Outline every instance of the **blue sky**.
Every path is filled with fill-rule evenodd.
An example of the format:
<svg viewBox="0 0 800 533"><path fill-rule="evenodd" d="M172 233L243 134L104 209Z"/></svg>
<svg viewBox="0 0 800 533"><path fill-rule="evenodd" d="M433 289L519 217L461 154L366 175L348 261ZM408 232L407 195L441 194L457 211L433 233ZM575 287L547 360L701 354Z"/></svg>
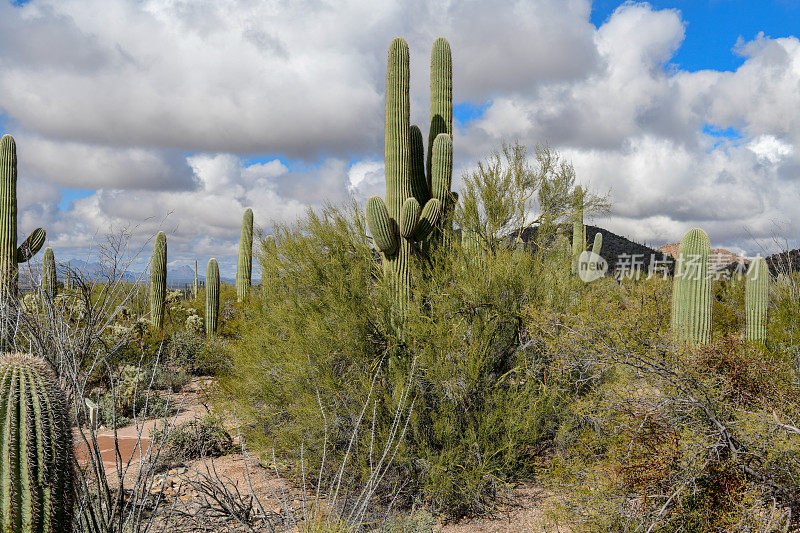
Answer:
<svg viewBox="0 0 800 533"><path fill-rule="evenodd" d="M778 224L794 247L800 246L800 71L800 0L687 0L640 2L561 0L499 0L484 5L457 1L413 4L399 0L341 0L336 10L309 10L302 1L277 6L197 2L191 11L170 0L33 0L21 2L0 1L0 130L16 135L23 181L20 185L21 232L45 225L51 244L65 256L82 254L95 236L112 227L132 226L142 242L160 229L169 229L171 259L179 263L216 256L224 272L233 268L242 210L253 207L257 224L269 232L273 221L290 223L309 206L383 193L383 118L386 46L397 34L407 38L411 52L412 120L427 131L427 72L431 42L442 33L452 44L454 61L455 189L462 175L503 141L517 139L529 147L546 142L574 165L579 182L598 192L610 192L615 213L594 222L614 232L651 243L675 242L693 225L705 228L716 245L752 253L769 242Z"/></svg>
<svg viewBox="0 0 800 533"><path fill-rule="evenodd" d="M740 37L747 41L752 40L760 31L773 38L796 35L800 24L800 0L650 0L649 4L658 9L679 9L686 24L686 38L672 62L680 68L689 71L708 69L732 71L743 63L743 58L732 51L735 44ZM601 26L622 2L613 0L600 0L592 2L591 22L597 27Z"/></svg>

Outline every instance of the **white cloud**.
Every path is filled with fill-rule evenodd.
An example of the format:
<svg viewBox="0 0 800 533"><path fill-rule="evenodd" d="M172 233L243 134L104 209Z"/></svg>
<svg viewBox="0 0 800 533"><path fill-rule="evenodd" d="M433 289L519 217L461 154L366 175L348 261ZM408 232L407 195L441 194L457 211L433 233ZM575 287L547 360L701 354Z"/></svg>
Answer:
<svg viewBox="0 0 800 533"><path fill-rule="evenodd" d="M590 4L587 0L503 0L499 3L351 0L330 4L315 0L269 3L252 0L106 0L32 0L19 7L0 3L0 112L19 142L21 225L44 225L54 242L68 250L87 245L98 231L130 224L143 236L168 227L171 258L216 255L224 268L233 261L242 209L253 206L257 223L269 229L272 221L292 221L309 205L384 193L382 153L386 48L393 37L403 35L411 46L412 120L427 131L429 50L435 36L446 35L453 46L455 99L488 105L484 115L455 130L455 186L461 174L503 139L549 143L574 162L580 181L601 192L610 190L616 213L602 222L612 230L652 244L676 240L690 227L700 225L720 244L747 249L769 237L779 222L794 246L800 245L800 92L800 41L795 37L773 39L763 36L735 45L745 62L734 72L688 72L667 66L684 39L685 22L677 10L657 10L645 3L624 3L597 29L589 22ZM74 201L66 214L57 208L59 187L99 189L95 194ZM702 134L705 126L737 131L737 139Z"/></svg>

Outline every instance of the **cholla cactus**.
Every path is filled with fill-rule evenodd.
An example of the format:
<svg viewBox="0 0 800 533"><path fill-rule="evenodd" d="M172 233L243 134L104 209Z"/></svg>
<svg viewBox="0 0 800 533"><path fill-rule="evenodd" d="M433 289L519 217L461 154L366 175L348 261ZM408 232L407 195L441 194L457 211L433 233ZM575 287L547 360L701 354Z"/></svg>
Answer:
<svg viewBox="0 0 800 533"><path fill-rule="evenodd" d="M251 285L252 269L252 253L253 231L253 214L252 209L248 208L244 211L240 238L236 280L237 300L240 302L245 299L249 291Z"/></svg>
<svg viewBox="0 0 800 533"><path fill-rule="evenodd" d="M766 338L766 328L769 298L769 291L770 277L768 267L764 258L756 257L751 263L746 274L745 296L746 322L745 338L749 341L765 342Z"/></svg>
<svg viewBox="0 0 800 533"><path fill-rule="evenodd" d="M708 237L701 229L694 228L686 234L680 244L673 284L671 326L673 335L676 340L692 345L709 343L711 339L711 321L712 315L711 282L709 274L709 261L710 245Z"/></svg>
<svg viewBox="0 0 800 533"><path fill-rule="evenodd" d="M205 284L205 318L206 334L209 338L215 334L217 327L219 308L219 302L220 280L218 264L216 259L212 258L208 263Z"/></svg>
<svg viewBox="0 0 800 533"><path fill-rule="evenodd" d="M69 533L72 529L74 481L72 433L67 403L52 374L41 360L18 354L5 354L0 357L0 456L0 529L4 532L20 532Z"/></svg>

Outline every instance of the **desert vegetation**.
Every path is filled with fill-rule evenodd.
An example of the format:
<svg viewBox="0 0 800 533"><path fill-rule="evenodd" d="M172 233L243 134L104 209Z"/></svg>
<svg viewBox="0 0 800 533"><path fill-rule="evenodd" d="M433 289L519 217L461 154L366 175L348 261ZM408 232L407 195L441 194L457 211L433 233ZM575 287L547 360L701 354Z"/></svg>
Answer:
<svg viewBox="0 0 800 533"><path fill-rule="evenodd" d="M685 235L675 260L660 257L640 263L623 261L618 236L585 226L585 218L613 210L606 197L578 185L573 166L550 147L504 143L466 174L459 192L452 191L454 162L451 45L440 37L432 46L429 138L409 120L409 50L402 38L391 42L388 58L385 137L386 195L308 211L293 223L276 224L269 233L253 225L253 209L244 211L235 286L221 281L218 260L209 257L202 285L197 273L192 291L170 291L167 286L168 236L162 231L142 248L131 248L131 233L123 228L93 250L100 268L89 273L75 270L46 247L41 265L33 259L46 240L41 228L17 247L15 144L9 135L0 140L0 333L2 341L0 404L0 527L5 531L119 532L144 531L433 531L492 515L509 502L518 486L535 486L543 497L524 503L538 510L525 531L793 531L800 527L800 277L788 253L751 261L745 273L713 271L708 235L697 227ZM221 470L225 458L237 461L239 478ZM136 275L135 265L145 260L150 268Z"/></svg>

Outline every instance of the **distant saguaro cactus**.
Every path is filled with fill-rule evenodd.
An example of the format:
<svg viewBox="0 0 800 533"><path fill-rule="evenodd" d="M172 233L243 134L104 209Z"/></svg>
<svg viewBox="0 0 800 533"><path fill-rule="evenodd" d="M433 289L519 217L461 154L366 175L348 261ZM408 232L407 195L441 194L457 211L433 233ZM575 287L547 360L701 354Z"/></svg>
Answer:
<svg viewBox="0 0 800 533"><path fill-rule="evenodd" d="M52 248L48 247L44 250L43 259L43 265L42 288L45 295L52 300L57 294L57 276L54 255Z"/></svg>
<svg viewBox="0 0 800 533"><path fill-rule="evenodd" d="M597 232L594 237L593 245L592 249L592 253L600 257L602 248L603 236L601 232Z"/></svg>
<svg viewBox="0 0 800 533"><path fill-rule="evenodd" d="M709 343L711 339L711 321L712 315L711 282L709 275L709 265L710 243L707 235L702 229L693 228L685 235L679 247L675 276L673 280L671 326L673 337L677 340L693 345Z"/></svg>
<svg viewBox="0 0 800 533"><path fill-rule="evenodd" d="M574 192L572 209L573 207L572 223L573 221L572 242L572 273L575 274L578 272L578 260L581 254L586 249L586 229L584 223L584 199L585 193L579 185Z"/></svg>
<svg viewBox="0 0 800 533"><path fill-rule="evenodd" d="M199 285L198 278L198 263L196 259L195 262L194 275L193 294L193 298L197 300L198 294L198 289Z"/></svg>
<svg viewBox="0 0 800 533"><path fill-rule="evenodd" d="M150 286L150 295L151 323L154 328L159 329L163 328L165 308L166 288L167 243L165 233L162 231L157 234L155 241L151 265Z"/></svg>
<svg viewBox="0 0 800 533"><path fill-rule="evenodd" d="M208 261L205 283L205 323L206 335L210 337L215 334L217 327L219 304L220 280L218 264L216 259L213 258Z"/></svg>
<svg viewBox="0 0 800 533"><path fill-rule="evenodd" d="M238 262L236 279L237 301L241 302L247 295L251 286L252 266L253 221L253 214L252 209L248 208L244 211L240 237Z"/></svg>
<svg viewBox="0 0 800 533"><path fill-rule="evenodd" d="M67 403L53 376L43 362L27 355L5 354L0 357L0 436L0 530L4 532L17 532L68 533L72 531L74 480L72 434Z"/></svg>
<svg viewBox="0 0 800 533"><path fill-rule="evenodd" d="M762 342L766 340L767 333L766 329L769 299L769 290L770 276L766 260L761 257L757 257L751 263L746 274L745 291L746 325L745 338L749 341L757 341Z"/></svg>

